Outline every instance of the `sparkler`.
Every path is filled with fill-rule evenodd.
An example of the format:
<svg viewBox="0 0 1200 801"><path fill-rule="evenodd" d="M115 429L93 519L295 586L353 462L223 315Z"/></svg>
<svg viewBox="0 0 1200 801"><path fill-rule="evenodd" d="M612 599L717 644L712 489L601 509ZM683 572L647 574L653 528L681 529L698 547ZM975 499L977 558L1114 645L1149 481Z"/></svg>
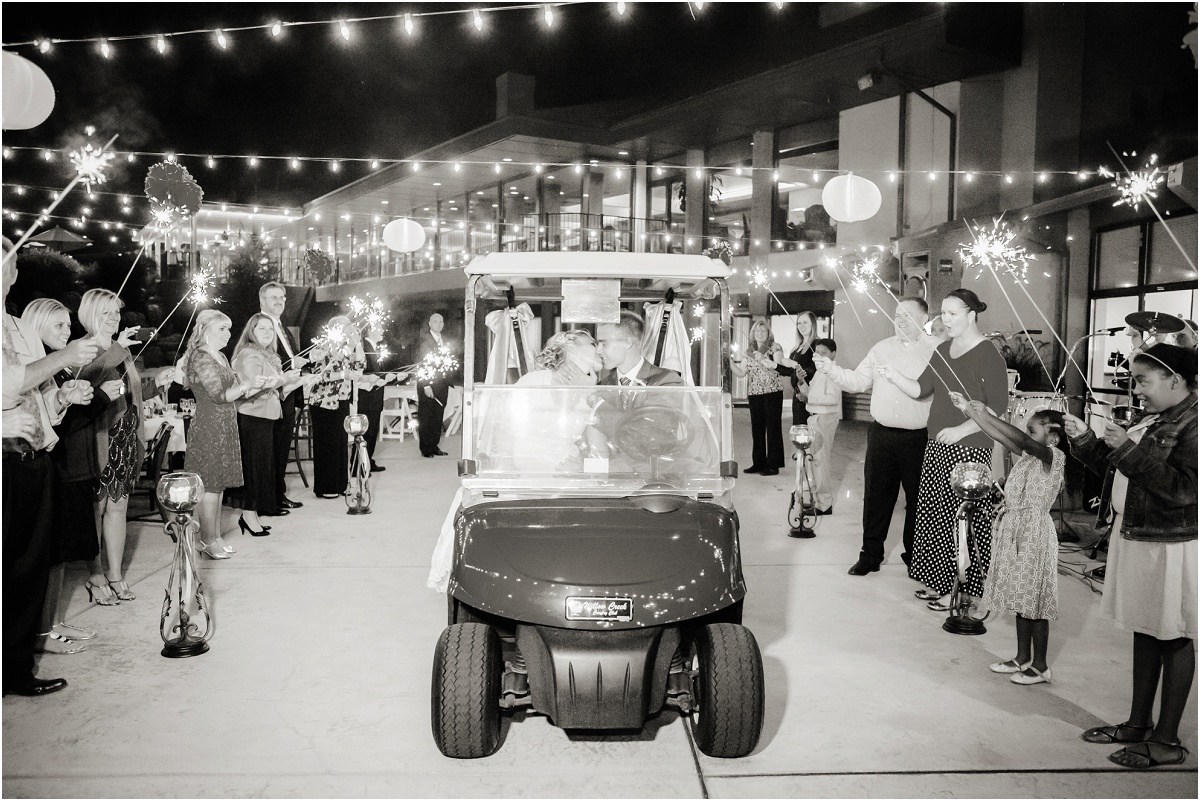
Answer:
<svg viewBox="0 0 1200 801"><path fill-rule="evenodd" d="M103 171L112 155L109 149L119 136L115 134L91 157L86 160L86 180L84 173L80 171L80 165L76 164L76 174L67 186L62 191L58 193L52 204L32 222L13 248L11 252L4 257L3 262L14 259L17 253L35 232L43 221L47 220L55 209L80 182L102 181ZM107 159L98 158L107 153Z"/></svg>
<svg viewBox="0 0 1200 801"><path fill-rule="evenodd" d="M701 326L697 326L690 329L690 341L694 344L699 342L704 338L705 334L704 328Z"/></svg>
<svg viewBox="0 0 1200 801"><path fill-rule="evenodd" d="M1004 272L1011 276L1018 284L1028 284L1028 262L1036 259L1035 255L1027 253L1025 247L1012 244L1017 234L1000 216L994 219L990 230L981 225L968 222L967 227L973 239L972 243L961 243L958 252L964 267L977 267L997 274Z"/></svg>
<svg viewBox="0 0 1200 801"><path fill-rule="evenodd" d="M750 283L756 287L766 289L779 305L785 314L790 315L785 305L775 292L771 289L767 272L761 267L756 267L750 275Z"/></svg>
<svg viewBox="0 0 1200 801"><path fill-rule="evenodd" d="M193 301L193 308L188 321L183 328L185 332L201 305L211 302L214 306L222 301L218 298L209 299L208 294L208 288L214 284L214 277L213 273L199 272L191 276L189 289L155 329L139 351L138 356L152 342L178 309L188 300ZM182 338L176 353L177 362L179 351L183 344Z"/></svg>
<svg viewBox="0 0 1200 801"><path fill-rule="evenodd" d="M83 148L72 151L69 156L69 160L76 170L78 177L90 194L92 190L92 185L104 183L106 179L105 171L115 154L104 148L97 148L89 142Z"/></svg>
<svg viewBox="0 0 1200 801"><path fill-rule="evenodd" d="M1196 272L1196 265L1189 252L1185 249L1159 212L1153 201L1157 195L1155 189L1166 180L1157 165L1158 158L1156 154L1151 154L1147 165L1151 170L1138 173L1131 171L1109 142L1109 147L1127 175L1113 182L1120 195L1114 206L1124 203L1135 209L1143 199L1154 213L1163 227L1193 271ZM1101 166L1099 173L1106 177L1117 177L1111 170Z"/></svg>

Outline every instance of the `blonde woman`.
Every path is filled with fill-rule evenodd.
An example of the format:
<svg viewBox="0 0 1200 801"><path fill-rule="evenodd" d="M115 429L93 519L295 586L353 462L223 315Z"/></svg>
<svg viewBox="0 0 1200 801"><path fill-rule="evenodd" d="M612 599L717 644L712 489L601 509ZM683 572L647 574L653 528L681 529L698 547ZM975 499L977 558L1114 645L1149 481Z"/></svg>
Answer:
<svg viewBox="0 0 1200 801"><path fill-rule="evenodd" d="M235 550L222 541L221 502L224 489L243 486L243 473L235 401L251 396L255 390L276 385L271 378L261 375L250 381L241 381L221 351L230 339L231 320L217 310L207 309L199 312L182 364L185 384L195 392L196 413L189 432L186 465L187 469L198 474L204 484L204 493L198 509L201 534L200 552L211 559L228 559Z"/></svg>
<svg viewBox="0 0 1200 801"><path fill-rule="evenodd" d="M744 354L735 354L731 365L734 373L740 377L749 377L748 400L750 411L753 441L752 464L744 472L772 476L777 475L785 463L781 422L783 391L782 376L777 372L778 360L782 358L782 349L775 341L765 321L759 319L750 328L750 343Z"/></svg>
<svg viewBox="0 0 1200 801"><path fill-rule="evenodd" d="M119 393L108 405L96 426L96 452L98 460L99 476L94 485L95 516L102 543L101 551L94 562L93 574L87 583L89 598L104 606L136 599L122 575L127 531L126 518L129 496L136 482L144 457L142 437L141 383L129 347L138 328L134 327L119 331L123 303L115 293L104 289L91 289L82 296L78 313L80 323L99 345L100 352L95 361L81 369L78 377L96 386L122 381Z"/></svg>

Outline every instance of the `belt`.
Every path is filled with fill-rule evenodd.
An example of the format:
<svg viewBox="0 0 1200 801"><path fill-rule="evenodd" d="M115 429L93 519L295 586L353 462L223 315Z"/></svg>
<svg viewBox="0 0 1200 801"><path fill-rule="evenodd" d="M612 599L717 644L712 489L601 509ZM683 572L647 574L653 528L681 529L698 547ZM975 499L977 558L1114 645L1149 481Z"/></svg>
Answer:
<svg viewBox="0 0 1200 801"><path fill-rule="evenodd" d="M3 450L3 462L19 462L30 461L36 458L40 451L30 450Z"/></svg>

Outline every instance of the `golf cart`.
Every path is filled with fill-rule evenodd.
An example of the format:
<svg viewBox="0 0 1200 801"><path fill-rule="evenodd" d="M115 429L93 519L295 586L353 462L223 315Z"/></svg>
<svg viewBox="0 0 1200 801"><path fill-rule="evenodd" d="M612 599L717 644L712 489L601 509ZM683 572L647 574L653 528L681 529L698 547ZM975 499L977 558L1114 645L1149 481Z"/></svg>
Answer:
<svg viewBox="0 0 1200 801"><path fill-rule="evenodd" d="M713 757L742 757L756 748L765 710L763 670L757 642L741 622L745 591L732 493L737 470L732 454L730 377L728 367L731 304L724 263L701 256L549 252L488 254L466 265L463 430L460 500L454 514L452 553L446 548L448 623L436 645L432 681L432 734L442 754L462 759L494 754L501 742L501 715L522 709L545 715L559 728L574 730L635 730L668 706L688 717L699 749ZM616 322L622 307L649 317L641 352L648 361L684 374L684 384L674 386L525 386L511 383L554 331Z"/></svg>

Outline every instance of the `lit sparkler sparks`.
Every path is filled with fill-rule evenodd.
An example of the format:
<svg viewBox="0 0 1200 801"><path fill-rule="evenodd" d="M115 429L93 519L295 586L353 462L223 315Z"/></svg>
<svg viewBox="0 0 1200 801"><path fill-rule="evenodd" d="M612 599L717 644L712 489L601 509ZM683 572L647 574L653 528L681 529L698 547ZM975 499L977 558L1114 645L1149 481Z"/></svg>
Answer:
<svg viewBox="0 0 1200 801"><path fill-rule="evenodd" d="M705 307L703 303L696 302L693 307L693 315L698 318L703 316L705 312Z"/></svg>
<svg viewBox="0 0 1200 801"><path fill-rule="evenodd" d="M750 277L750 283L757 287L769 289L769 280L767 272L764 268L758 267L753 270Z"/></svg>
<svg viewBox="0 0 1200 801"><path fill-rule="evenodd" d="M160 228L167 229L173 226L175 222L175 211L171 207L155 205L151 209L151 213L152 221Z"/></svg>
<svg viewBox="0 0 1200 801"><path fill-rule="evenodd" d="M193 303L198 306L209 301L208 290L215 282L215 277L212 273L204 272L198 272L191 278L189 296ZM212 303L219 303L220 299L213 299Z"/></svg>
<svg viewBox="0 0 1200 801"><path fill-rule="evenodd" d="M419 380L427 382L431 381L438 377L447 375L458 367L458 362L456 358L447 346L443 346L435 351L428 352L418 367L416 372Z"/></svg>
<svg viewBox="0 0 1200 801"><path fill-rule="evenodd" d="M690 333L690 338L692 343L698 343L704 338L705 334L704 328L701 326L691 328Z"/></svg>
<svg viewBox="0 0 1200 801"><path fill-rule="evenodd" d="M1120 195L1113 205L1118 206L1126 203L1136 210L1142 201L1157 198L1156 188L1165 182L1165 174L1157 167L1158 158L1156 154L1152 154L1144 170L1140 172L1130 171L1124 176L1118 176L1106 167L1101 166L1098 171L1102 176L1115 179L1113 185L1119 191Z"/></svg>
<svg viewBox="0 0 1200 801"><path fill-rule="evenodd" d="M972 243L961 243L958 252L964 267L978 267L982 270L990 270L998 274L1002 272L1009 274L1018 283L1027 283L1028 262L1036 259L1035 255L1027 253L1024 246L1016 246L1012 244L1017 234L1000 218L995 218L991 229L976 224L968 223L968 229L974 239Z"/></svg>
<svg viewBox="0 0 1200 801"><path fill-rule="evenodd" d="M69 156L70 162L75 168L79 179L90 193L93 184L103 184L106 180L105 170L114 156L112 152L95 146L89 142L79 149L72 151Z"/></svg>

